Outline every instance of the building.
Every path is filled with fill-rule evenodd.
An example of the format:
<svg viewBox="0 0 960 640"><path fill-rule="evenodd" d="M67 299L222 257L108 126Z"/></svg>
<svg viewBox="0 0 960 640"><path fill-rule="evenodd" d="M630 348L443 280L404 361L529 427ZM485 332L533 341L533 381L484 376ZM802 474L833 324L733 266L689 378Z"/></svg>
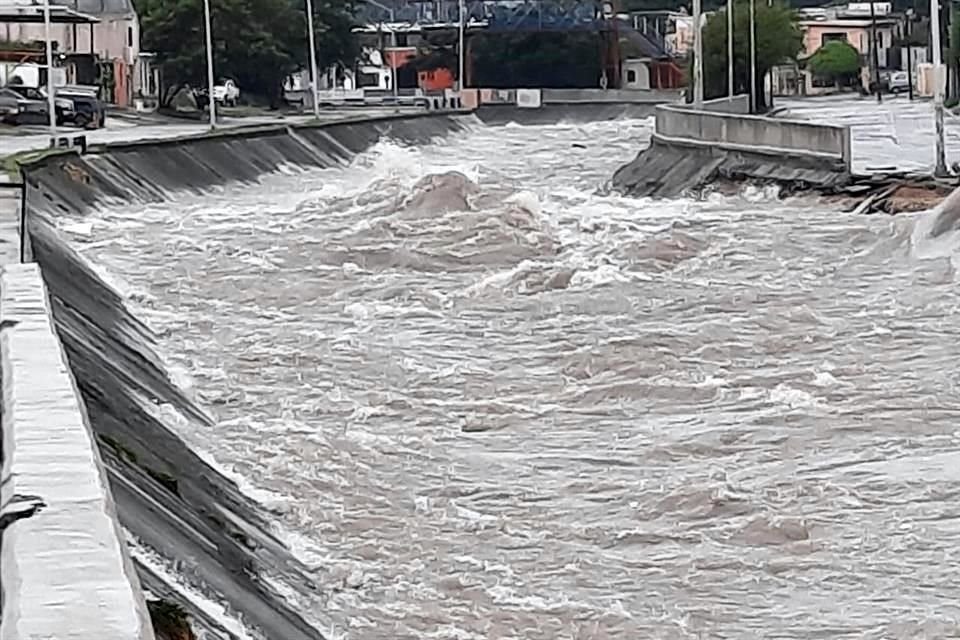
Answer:
<svg viewBox="0 0 960 640"><path fill-rule="evenodd" d="M131 105L134 100L150 93L150 87L156 79L149 56L141 56L139 19L131 0L51 0L57 10L90 16L89 24L57 22L51 25L51 37L67 68L67 83L78 83L88 75L79 63L70 62L83 60L98 66L97 75L108 99L120 105ZM14 12L25 14L32 12L42 14L43 4L38 0L0 0L0 39L9 42L29 42L45 40L45 29L42 21L12 19Z"/></svg>
<svg viewBox="0 0 960 640"><path fill-rule="evenodd" d="M674 57L684 57L693 49L693 18L683 10L678 11L664 10L634 11L629 14L634 29L655 40L662 41L666 50Z"/></svg>
<svg viewBox="0 0 960 640"><path fill-rule="evenodd" d="M848 43L858 51L862 60L861 83L863 88L868 91L877 71L883 74L888 70L899 69L901 65L900 42L904 26L904 16L893 13L891 2L878 2L873 5L873 16L870 3L855 3L834 7L824 7L799 10L799 25L803 33L803 48L798 57L801 64L782 65L772 70L768 83L776 95L814 95L834 90L832 83L822 85L803 67L802 62L812 56L824 45L832 41L840 41ZM873 41L876 32L876 69L874 64Z"/></svg>

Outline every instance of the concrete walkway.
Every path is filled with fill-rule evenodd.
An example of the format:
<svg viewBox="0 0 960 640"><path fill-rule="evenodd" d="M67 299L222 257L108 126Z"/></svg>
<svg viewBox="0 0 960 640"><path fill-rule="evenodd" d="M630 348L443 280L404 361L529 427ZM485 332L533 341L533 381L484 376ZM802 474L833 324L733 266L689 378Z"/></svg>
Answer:
<svg viewBox="0 0 960 640"><path fill-rule="evenodd" d="M806 119L831 124L851 126L854 171L864 173L886 168L924 172L933 172L935 147L933 107L929 100L910 100L904 96L884 96L882 104L877 102L875 97L858 97L831 96L800 99L774 98L776 107L787 106L790 112L783 117ZM947 164L960 161L960 118L947 112L945 120Z"/></svg>
<svg viewBox="0 0 960 640"><path fill-rule="evenodd" d="M21 192L16 189L0 189L0 267L18 263L20 250L19 231L20 208Z"/></svg>

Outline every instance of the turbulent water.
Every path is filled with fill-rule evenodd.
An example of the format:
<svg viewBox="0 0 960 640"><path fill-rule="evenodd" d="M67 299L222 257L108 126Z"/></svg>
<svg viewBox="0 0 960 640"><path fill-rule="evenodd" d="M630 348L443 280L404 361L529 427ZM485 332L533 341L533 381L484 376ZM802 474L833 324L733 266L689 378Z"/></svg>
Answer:
<svg viewBox="0 0 960 640"><path fill-rule="evenodd" d="M318 575L321 594L300 606L330 637L482 639L719 638L943 638L960 634L960 571L954 557L960 541L960 439L955 364L960 358L952 236L933 244L921 237L930 217L856 217L813 202L779 201L762 191L659 203L604 195L603 184L645 142L648 121L572 126L484 128L418 150L381 143L347 168L266 177L258 188L236 186L203 198L189 194L148 210L117 209L63 224L78 248L108 275L163 338L164 350L180 379L219 420L216 429L183 435L236 474L277 513L278 527Z"/></svg>

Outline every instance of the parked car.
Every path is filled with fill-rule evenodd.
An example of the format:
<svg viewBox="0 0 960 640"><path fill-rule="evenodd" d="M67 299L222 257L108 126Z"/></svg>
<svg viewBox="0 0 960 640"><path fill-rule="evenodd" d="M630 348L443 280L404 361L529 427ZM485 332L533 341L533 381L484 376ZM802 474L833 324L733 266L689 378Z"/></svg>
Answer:
<svg viewBox="0 0 960 640"><path fill-rule="evenodd" d="M72 124L82 128L101 128L105 126L106 120L106 110L104 105L98 98L96 88L90 88L78 86L68 86L57 89L57 95L70 99L74 105L74 118Z"/></svg>
<svg viewBox="0 0 960 640"><path fill-rule="evenodd" d="M236 106L239 98L240 92L239 88L232 79L224 79L214 87L214 98L218 104L222 104L226 106Z"/></svg>
<svg viewBox="0 0 960 640"><path fill-rule="evenodd" d="M35 100L29 100L11 89L0 89L0 121L10 124L27 124L24 120L30 120L31 115L38 122L42 122L47 116L47 106L45 102L39 102Z"/></svg>
<svg viewBox="0 0 960 640"><path fill-rule="evenodd" d="M910 78L908 73L904 71L890 73L888 84L890 92L896 94L903 92L908 92L910 87Z"/></svg>
<svg viewBox="0 0 960 640"><path fill-rule="evenodd" d="M57 125L72 124L75 115L74 104L69 98L60 96L57 92L54 100ZM7 87L27 99L47 104L47 94L45 89L41 89L13 84ZM48 110L44 106L44 114Z"/></svg>
<svg viewBox="0 0 960 640"><path fill-rule="evenodd" d="M46 101L27 98L21 94L9 88L0 88L0 118L3 122L16 125L35 124L45 124L49 121L47 103Z"/></svg>

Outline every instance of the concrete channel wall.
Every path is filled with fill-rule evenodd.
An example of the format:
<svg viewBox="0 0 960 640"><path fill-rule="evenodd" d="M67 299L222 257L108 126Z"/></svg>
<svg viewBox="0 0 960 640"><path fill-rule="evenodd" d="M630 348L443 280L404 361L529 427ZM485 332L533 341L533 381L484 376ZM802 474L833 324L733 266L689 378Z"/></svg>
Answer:
<svg viewBox="0 0 960 640"><path fill-rule="evenodd" d="M750 111L750 102L749 95L737 95L730 97L725 97L703 102L703 110L713 112L747 115Z"/></svg>
<svg viewBox="0 0 960 640"><path fill-rule="evenodd" d="M721 151L743 152L793 158L821 159L841 164L848 172L851 167L851 136L849 127L820 124L804 121L754 115L730 111L743 108L734 98L734 103L726 99L704 103L704 110L697 110L688 105L670 104L660 105L656 108L654 142L715 148Z"/></svg>
<svg viewBox="0 0 960 640"><path fill-rule="evenodd" d="M674 102L679 98L679 92L655 90L649 91L627 90L573 89L482 89L465 91L464 104L477 104L476 115L487 124L519 123L529 125L594 122L627 119L644 119L653 115L655 107L659 104ZM529 100L526 104L522 104L521 95Z"/></svg>
<svg viewBox="0 0 960 640"><path fill-rule="evenodd" d="M46 288L37 264L7 265L0 276L0 347L3 388L3 490L4 518L17 511L22 516L3 530L1 575L3 591L0 640L22 640L46 638L89 640L153 640L154 636L143 594L117 516L106 473L54 326Z"/></svg>
<svg viewBox="0 0 960 640"><path fill-rule="evenodd" d="M214 429L215 421L172 380L156 350L156 337L57 228L60 216L79 216L103 206L138 207L230 184L255 186L263 175L296 167L306 170L343 166L385 137L412 145L428 144L471 127L478 121L471 113L417 113L298 125L277 125L220 130L206 135L90 146L87 153L65 152L36 159L25 166L28 258L40 266L25 267L36 285L41 274L46 291L31 298L35 306L49 299L43 314L52 314L56 335L49 328L49 315L43 315L48 344L58 335L66 356L36 364L40 372L68 381L72 372L92 434L73 429L77 438L28 452L32 464L44 460L49 490L70 493L75 472L107 479L120 526L144 549L152 551L161 567L178 566L190 583L235 614L259 637L282 640L321 640L327 636L292 603L318 598L314 572L299 561L272 531L273 516L183 441L156 406L168 406L194 429ZM105 573L95 566L87 576L76 576L69 556L61 556L62 575L26 573L27 567L44 564L42 543L52 548L71 544L75 534L102 539L84 519L67 522L24 521L11 528L36 526L37 544L9 546L10 568L4 555L3 582L8 607L19 606L16 600L38 592L21 589L22 574L48 587L46 606L50 606L58 584L78 585L86 591L75 602L90 612L86 618L71 607L75 620L66 630L99 623L97 634L62 633L5 635L0 640L88 638L92 640L151 640L113 625L111 617L84 598L101 596L115 611L129 611ZM182 608L200 637L235 638L218 615L185 595L178 582L135 553L126 593L148 589L151 595ZM36 349L19 325L2 334L19 353ZM20 617L39 626L49 614L36 607L24 610ZM260 576L267 575L292 589L296 595L281 594ZM54 390L38 381L32 407ZM8 394L5 407L15 409L26 391L19 389L15 396ZM3 297L4 319L19 308ZM119 554L119 534L103 549ZM59 453L76 468L57 465ZM29 484L20 491L45 495ZM46 435L36 417L29 425ZM105 530L105 516L96 522Z"/></svg>

